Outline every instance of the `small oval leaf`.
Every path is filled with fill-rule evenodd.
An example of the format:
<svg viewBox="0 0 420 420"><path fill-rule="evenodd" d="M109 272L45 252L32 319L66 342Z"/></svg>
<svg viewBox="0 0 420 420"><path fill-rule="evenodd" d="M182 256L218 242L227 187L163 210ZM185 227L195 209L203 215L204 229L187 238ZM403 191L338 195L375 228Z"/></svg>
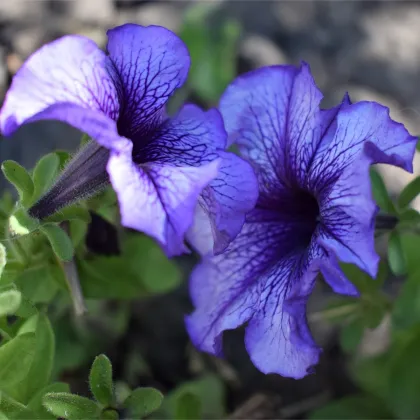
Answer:
<svg viewBox="0 0 420 420"><path fill-rule="evenodd" d="M420 192L420 176L418 176L408 184L405 187L401 192L398 199L398 206L402 209L407 207L417 196Z"/></svg>
<svg viewBox="0 0 420 420"><path fill-rule="evenodd" d="M64 392L58 393L47 393L42 400L44 407L55 416L71 420L82 419L94 419L99 417L100 409L96 403L84 397Z"/></svg>
<svg viewBox="0 0 420 420"><path fill-rule="evenodd" d="M18 192L21 204L26 207L30 205L32 196L34 191L34 185L31 177L24 167L23 167L16 162L11 160L3 162L1 168L3 173L8 181L13 184Z"/></svg>
<svg viewBox="0 0 420 420"><path fill-rule="evenodd" d="M58 226L53 224L47 224L40 227L40 229L45 235L48 239L54 251L58 258L64 261L70 261L73 257L74 253L74 249L71 240L65 231Z"/></svg>
<svg viewBox="0 0 420 420"><path fill-rule="evenodd" d="M396 210L394 204L389 196L387 189L381 176L374 168L371 168L370 173L372 193L375 200L378 206L386 213L395 214Z"/></svg>
<svg viewBox="0 0 420 420"><path fill-rule="evenodd" d="M392 271L396 275L402 275L406 274L407 270L407 263L406 258L399 233L393 230L390 235L388 245L388 257L389 265Z"/></svg>
<svg viewBox="0 0 420 420"><path fill-rule="evenodd" d="M22 298L21 293L17 290L7 290L0 293L0 317L13 314L19 309L21 302Z"/></svg>
<svg viewBox="0 0 420 420"><path fill-rule="evenodd" d="M107 407L112 406L114 399L114 395L112 379L112 366L110 360L103 354L96 357L92 365L89 378L89 382L91 391L97 401Z"/></svg>
<svg viewBox="0 0 420 420"><path fill-rule="evenodd" d="M55 153L51 153L44 156L39 160L34 169L33 173L33 177L34 191L32 199L32 203L36 202L52 185L57 174L59 169L60 163L60 159Z"/></svg>
<svg viewBox="0 0 420 420"><path fill-rule="evenodd" d="M201 402L198 396L192 393L187 392L179 396L176 402L175 413L175 420L194 420L202 418L201 411Z"/></svg>
<svg viewBox="0 0 420 420"><path fill-rule="evenodd" d="M72 205L64 208L60 210L56 213L43 220L46 222L51 222L58 223L69 220L80 220L87 223L91 222L91 218L88 210L80 206L76 205Z"/></svg>
<svg viewBox="0 0 420 420"><path fill-rule="evenodd" d="M31 367L34 358L36 341L36 337L34 333L28 333L19 335L14 338L0 347L0 389L4 387L9 387L19 382L26 377Z"/></svg>
<svg viewBox="0 0 420 420"><path fill-rule="evenodd" d="M163 396L161 392L156 389L149 387L135 389L131 394L124 402L124 407L129 411L131 418L142 418L150 414L155 411L160 407L163 400Z"/></svg>

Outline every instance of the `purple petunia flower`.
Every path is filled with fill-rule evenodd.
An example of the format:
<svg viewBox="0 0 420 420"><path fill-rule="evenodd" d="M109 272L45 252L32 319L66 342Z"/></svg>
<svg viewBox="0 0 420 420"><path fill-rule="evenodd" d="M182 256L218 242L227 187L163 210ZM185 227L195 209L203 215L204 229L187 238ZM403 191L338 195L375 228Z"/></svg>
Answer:
<svg viewBox="0 0 420 420"><path fill-rule="evenodd" d="M14 78L0 113L0 130L8 137L23 124L41 120L58 120L71 125L86 133L97 142L92 142L75 157L55 185L30 211L32 215L42 218L75 200L94 192L110 181L117 193L123 225L145 232L155 238L170 257L186 251L184 243L185 234L191 227L196 213L205 212L215 238L214 249L220 252L241 229L245 213L253 207L257 198L257 183L251 166L240 158L225 151L227 135L219 112L215 109L205 112L193 105L185 105L172 119L166 115L165 107L169 98L186 80L190 64L190 59L186 46L174 33L162 27L127 24L108 31L107 54L100 50L94 42L84 37L75 35L65 36L41 48L26 61ZM242 183L236 183L240 174ZM210 250L207 242L206 252Z"/></svg>
<svg viewBox="0 0 420 420"><path fill-rule="evenodd" d="M263 68L238 77L226 90L220 104L230 142L236 142L242 154L254 165L259 181L260 195L255 209L247 215L243 230L222 254L204 259L192 273L190 288L195 310L185 321L193 343L200 349L218 356L222 354L222 333L246 323L245 345L253 363L264 373L275 373L294 378L303 378L318 361L320 350L312 339L306 320L306 304L319 271L335 292L352 296L357 295L357 289L345 277L338 264L338 260L355 264L372 276L376 276L379 258L374 249L374 225L377 208L371 196L369 169L372 163L389 163L411 172L416 141L401 124L390 119L388 109L374 102L350 103L348 96L335 108L324 110L319 108L322 95L315 84L308 65L303 63L301 67L277 66Z"/></svg>

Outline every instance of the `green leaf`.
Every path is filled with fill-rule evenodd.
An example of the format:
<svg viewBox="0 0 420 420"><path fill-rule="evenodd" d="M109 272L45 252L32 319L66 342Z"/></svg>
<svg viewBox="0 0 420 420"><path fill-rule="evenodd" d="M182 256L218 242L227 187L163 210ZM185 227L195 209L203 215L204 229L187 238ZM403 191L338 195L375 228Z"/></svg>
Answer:
<svg viewBox="0 0 420 420"><path fill-rule="evenodd" d="M75 419L95 419L99 417L100 409L96 403L84 397L67 393L60 392L58 393L48 393L43 398L43 405L48 411L56 416L71 420Z"/></svg>
<svg viewBox="0 0 420 420"><path fill-rule="evenodd" d="M386 409L382 401L372 396L362 395L353 395L331 402L325 406L312 412L308 418L313 420L344 419L353 420L356 419L380 419L391 418L390 414Z"/></svg>
<svg viewBox="0 0 420 420"><path fill-rule="evenodd" d="M389 380L389 390L388 401L396 417L403 419L410 418L418 418L420 415L420 399L418 398L420 387L420 364L418 363L420 348L420 335L417 327L413 332L411 339L404 346L400 348L398 353L393 358L391 362Z"/></svg>
<svg viewBox="0 0 420 420"><path fill-rule="evenodd" d="M29 372L34 359L36 342L36 338L34 333L28 333L19 335L4 344L0 348L0 389L14 385L24 379Z"/></svg>
<svg viewBox="0 0 420 420"><path fill-rule="evenodd" d="M413 273L420 269L420 260L419 256L420 242L420 236L412 233L408 232L400 235L402 246L406 260L407 268L407 273Z"/></svg>
<svg viewBox="0 0 420 420"><path fill-rule="evenodd" d="M209 374L196 380L185 382L180 385L168 395L166 396L161 408L152 418L159 419L174 419L176 411L177 402L182 395L187 394L193 394L199 399L201 407L202 418L209 419L219 419L225 417L225 389L222 381L217 375Z"/></svg>
<svg viewBox="0 0 420 420"><path fill-rule="evenodd" d="M65 261L69 261L73 258L74 252L73 246L71 240L65 231L58 226L53 224L48 224L40 227L40 229L45 235L48 239L55 253L60 260Z"/></svg>
<svg viewBox="0 0 420 420"><path fill-rule="evenodd" d="M89 212L86 208L82 207L79 205L73 205L64 208L52 215L45 219L45 222L49 222L58 223L69 220L80 220L86 223L90 223L91 219Z"/></svg>
<svg viewBox="0 0 420 420"><path fill-rule="evenodd" d="M410 208L409 209L403 210L399 215L399 221L396 228L400 231L409 230L420 225L420 213L414 209Z"/></svg>
<svg viewBox="0 0 420 420"><path fill-rule="evenodd" d="M372 192L374 198L376 202L381 209L383 211L387 213L394 214L396 213L395 205L394 204L389 196L388 192L381 176L374 168L371 168L370 173Z"/></svg>
<svg viewBox="0 0 420 420"><path fill-rule="evenodd" d="M190 393L187 393L180 395L176 402L175 420L196 420L202 418L201 411L201 402L197 395Z"/></svg>
<svg viewBox="0 0 420 420"><path fill-rule="evenodd" d="M52 185L58 172L60 165L60 160L56 153L51 153L44 156L39 160L34 169L33 174L34 191L32 199L33 203L37 201Z"/></svg>
<svg viewBox="0 0 420 420"><path fill-rule="evenodd" d="M133 270L140 276L141 280L147 291L151 293L164 293L170 291L179 286L182 278L180 269L173 261L169 260L154 240L144 235L138 234L127 234L124 238L122 245L124 255L127 259Z"/></svg>
<svg viewBox="0 0 420 420"><path fill-rule="evenodd" d="M3 271L6 265L7 259L7 253L6 249L2 243L0 243L0 278L2 277Z"/></svg>
<svg viewBox="0 0 420 420"><path fill-rule="evenodd" d="M367 393L374 395L384 401L388 401L388 396L389 392L388 388L389 380L389 371L391 352L386 352L377 356L357 359L353 362L348 371L356 384Z"/></svg>
<svg viewBox="0 0 420 420"><path fill-rule="evenodd" d="M21 293L16 290L8 290L0 292L0 317L14 314L18 310L21 303Z"/></svg>
<svg viewBox="0 0 420 420"><path fill-rule="evenodd" d="M351 264L344 263L340 263L340 267L346 276L357 288L362 294L376 294L377 290L381 288L389 273L388 265L385 261L381 261L379 265L378 272L376 279L372 279L370 276L355 265Z"/></svg>
<svg viewBox="0 0 420 420"><path fill-rule="evenodd" d="M0 412L4 413L7 419L17 419L32 420L37 418L36 414L30 410L22 404L12 398L5 393L0 391Z"/></svg>
<svg viewBox="0 0 420 420"><path fill-rule="evenodd" d="M42 400L45 394L50 393L70 393L70 388L67 383L59 382L54 383L50 384L41 389L32 397L27 405L28 409L35 413L42 419L56 419L56 417L49 413L42 404Z"/></svg>
<svg viewBox="0 0 420 420"><path fill-rule="evenodd" d="M59 289L59 285L54 277L56 272L52 265L45 265L43 266L30 267L17 276L15 280L15 283L24 296L34 303L49 303L56 295Z"/></svg>
<svg viewBox="0 0 420 420"><path fill-rule="evenodd" d="M398 199L398 206L402 209L406 208L417 196L420 192L420 176L418 176L414 179L408 184L405 187L401 192Z"/></svg>
<svg viewBox="0 0 420 420"><path fill-rule="evenodd" d="M24 263L16 260L9 259L6 264L3 271L2 275L0 278L0 288L11 286L15 281L18 276L24 271L26 267Z"/></svg>
<svg viewBox="0 0 420 420"><path fill-rule="evenodd" d="M18 192L21 204L26 207L30 204L31 200L34 190L34 185L31 177L25 168L24 168L16 162L11 160L3 161L1 168L7 180L12 183Z"/></svg>
<svg viewBox="0 0 420 420"><path fill-rule="evenodd" d="M87 298L98 299L102 298L121 299L133 299L145 295L145 290L138 273L131 268L130 263L122 256L113 256L111 257L96 257L92 259L78 259L77 263L80 280L83 291L83 295Z"/></svg>
<svg viewBox="0 0 420 420"><path fill-rule="evenodd" d="M365 324L364 319L360 319L360 317L356 317L358 318L354 319L346 325L344 325L340 332L340 344L345 353L353 353L357 348L362 338L365 328Z"/></svg>
<svg viewBox="0 0 420 420"><path fill-rule="evenodd" d="M45 314L40 313L26 320L17 334L35 333L36 339L33 361L29 371L25 378L17 384L16 389L13 390L12 394L15 398L24 403L28 403L32 396L40 389L44 387L49 383L54 359L54 349L55 347L54 334L49 320Z"/></svg>
<svg viewBox="0 0 420 420"><path fill-rule="evenodd" d="M124 401L124 406L128 411L131 418L141 418L147 416L157 410L161 405L163 400L163 396L161 392L156 389L148 387L135 389L128 398Z"/></svg>
<svg viewBox="0 0 420 420"><path fill-rule="evenodd" d="M20 306L16 312L15 315L22 318L28 318L38 313L37 309L32 302L23 295L21 297L21 302Z"/></svg>
<svg viewBox="0 0 420 420"><path fill-rule="evenodd" d="M393 273L398 276L403 275L407 273L407 263L399 232L393 231L390 235L388 245L388 257L389 265Z"/></svg>
<svg viewBox="0 0 420 420"><path fill-rule="evenodd" d="M392 318L394 328L399 329L406 329L420 323L420 266L418 270L410 273L407 279L403 284L398 296L393 305Z"/></svg>
<svg viewBox="0 0 420 420"><path fill-rule="evenodd" d="M68 151L62 150L56 150L55 153L57 156L59 160L59 170L63 170L66 165L71 158L73 156Z"/></svg>
<svg viewBox="0 0 420 420"><path fill-rule="evenodd" d="M209 2L199 3L189 9L180 31L180 36L186 44L191 56L192 64L189 76L188 84L202 100L215 104L226 87L236 74L237 43L240 35L240 26L235 20L221 19L216 14L218 6ZM211 25L210 22L218 22Z"/></svg>
<svg viewBox="0 0 420 420"><path fill-rule="evenodd" d="M23 208L19 208L10 216L9 223L9 227L11 234L19 236L26 235L36 230L39 226L39 222L35 219L31 218Z"/></svg>
<svg viewBox="0 0 420 420"><path fill-rule="evenodd" d="M71 220L69 230L71 239L73 243L74 248L78 248L80 244L81 245L85 238L88 230L88 224L80 220Z"/></svg>
<svg viewBox="0 0 420 420"><path fill-rule="evenodd" d="M91 391L97 401L106 407L113 406L114 396L112 377L112 366L110 360L103 354L96 357L92 365L89 378L89 382Z"/></svg>
<svg viewBox="0 0 420 420"><path fill-rule="evenodd" d="M117 411L113 409L106 409L102 411L100 416L101 420L117 420L119 419L119 415Z"/></svg>

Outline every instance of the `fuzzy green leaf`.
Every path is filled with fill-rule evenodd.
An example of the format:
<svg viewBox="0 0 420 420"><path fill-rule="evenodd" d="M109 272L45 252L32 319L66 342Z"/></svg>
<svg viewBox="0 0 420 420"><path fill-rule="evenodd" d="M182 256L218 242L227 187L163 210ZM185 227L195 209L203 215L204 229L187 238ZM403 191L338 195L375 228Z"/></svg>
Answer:
<svg viewBox="0 0 420 420"><path fill-rule="evenodd" d="M53 224L48 224L40 227L40 229L45 235L48 239L51 245L53 250L59 259L63 261L70 261L73 257L74 253L74 249L71 240L65 231L58 226Z"/></svg>
<svg viewBox="0 0 420 420"><path fill-rule="evenodd" d="M161 392L156 389L149 387L135 389L128 398L124 401L124 406L130 414L130 418L142 418L152 413L158 409L161 405L163 400L163 396Z"/></svg>
<svg viewBox="0 0 420 420"><path fill-rule="evenodd" d="M17 290L7 290L0 292L0 317L7 315L12 315L18 310L21 303L22 298L21 293Z"/></svg>
<svg viewBox="0 0 420 420"><path fill-rule="evenodd" d="M37 201L52 185L57 175L59 168L60 164L60 160L56 153L51 153L44 156L39 160L34 169L33 174L34 191L32 199L33 203Z"/></svg>
<svg viewBox="0 0 420 420"><path fill-rule="evenodd" d="M29 371L25 378L17 384L12 394L15 398L24 403L28 403L33 395L40 389L46 386L49 382L54 361L54 355L55 343L54 334L49 320L45 314L39 313L28 319L21 327L18 332L19 335L29 333L35 333L36 339L33 361Z"/></svg>
<svg viewBox="0 0 420 420"><path fill-rule="evenodd" d="M19 335L14 338L0 347L0 390L18 383L28 375L35 355L36 338L34 333L27 333L25 334Z"/></svg>
<svg viewBox="0 0 420 420"><path fill-rule="evenodd" d="M100 409L96 403L84 397L68 393L58 392L60 393L49 393L44 396L42 401L45 408L51 413L58 417L59 417L71 420L86 419L97 419L100 413Z"/></svg>
<svg viewBox="0 0 420 420"><path fill-rule="evenodd" d="M42 404L42 400L44 396L48 393L70 393L70 388L67 383L59 382L54 383L50 384L39 390L32 397L26 407L38 415L40 419L56 419L56 417L46 410Z"/></svg>
<svg viewBox="0 0 420 420"><path fill-rule="evenodd" d="M32 196L34 191L34 185L31 177L25 168L24 168L16 162L11 160L3 161L1 168L7 180L12 183L18 192L21 204L25 207L30 205Z"/></svg>
<svg viewBox="0 0 420 420"><path fill-rule="evenodd" d="M107 407L112 406L114 398L113 384L112 379L112 366L110 360L103 354L96 357L92 365L89 378L89 382L91 391L97 401L103 405Z"/></svg>
<svg viewBox="0 0 420 420"><path fill-rule="evenodd" d="M87 209L77 205L73 205L64 208L44 220L45 222L49 222L58 223L69 220L80 220L84 222L89 223L91 219L89 212Z"/></svg>

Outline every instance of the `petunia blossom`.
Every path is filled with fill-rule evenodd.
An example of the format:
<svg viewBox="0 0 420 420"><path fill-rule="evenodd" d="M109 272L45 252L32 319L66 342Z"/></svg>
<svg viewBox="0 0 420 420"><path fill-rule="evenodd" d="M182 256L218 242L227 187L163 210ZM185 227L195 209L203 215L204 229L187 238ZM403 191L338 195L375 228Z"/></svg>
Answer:
<svg viewBox="0 0 420 420"><path fill-rule="evenodd" d="M195 310L185 321L194 346L206 352L222 356L222 332L245 325L245 346L255 366L265 373L276 373L288 377L301 378L313 370L321 350L313 340L306 320L306 304L319 272L336 293L357 297L357 290L340 269L339 262L354 263L374 278L377 272L379 258L374 249L374 227L377 208L371 194L369 171L371 164L382 163L396 165L410 172L417 139L409 134L403 125L392 120L386 107L374 102L351 103L347 94L337 107L325 110L319 108L322 95L315 84L308 65L303 62L300 68L285 65L262 68L240 76L228 87L221 100L220 106L230 141L237 144L242 155L252 163L258 176L260 195L255 209L248 214L242 231L221 255L204 258L192 273L190 288Z"/></svg>
<svg viewBox="0 0 420 420"><path fill-rule="evenodd" d="M65 36L42 47L28 59L14 77L0 113L0 128L5 137L13 134L21 125L40 120L58 120L76 127L94 140L74 158L53 187L30 211L32 215L42 218L77 199L89 195L110 182L117 193L123 225L149 234L159 242L170 257L186 251L185 236L200 209L209 217L215 242L214 249L221 251L239 231L243 223L245 213L254 206L257 195L257 186L255 176L250 165L240 158L225 151L227 135L219 112L216 108L206 112L193 105L185 105L174 117L168 117L165 110L168 99L186 81L190 65L190 59L186 46L174 33L162 27L127 24L108 31L107 53L102 52L92 40L78 35ZM218 169L231 166L243 173L246 179L240 195L231 182L235 182L230 176L226 176Z"/></svg>

